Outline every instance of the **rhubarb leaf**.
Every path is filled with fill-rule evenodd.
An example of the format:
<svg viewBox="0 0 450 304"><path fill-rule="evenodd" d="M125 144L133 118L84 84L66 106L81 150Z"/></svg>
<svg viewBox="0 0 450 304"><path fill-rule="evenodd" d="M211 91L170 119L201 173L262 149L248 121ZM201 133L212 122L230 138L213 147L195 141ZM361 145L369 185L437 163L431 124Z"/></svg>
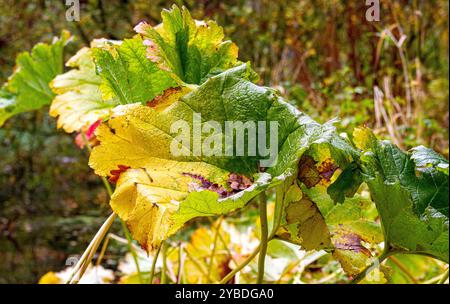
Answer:
<svg viewBox="0 0 450 304"><path fill-rule="evenodd" d="M236 45L230 41L224 41L224 36L223 29L213 21L198 21L193 19L186 8L180 8L174 5L171 10L162 10L162 24L153 27L143 21L135 27L136 31L143 36L148 46L147 51L147 57L158 64L161 69L169 71L178 82L182 82L190 84L200 84L207 80L210 76L217 74L240 64L237 59L238 53L238 49Z"/></svg>
<svg viewBox="0 0 450 304"><path fill-rule="evenodd" d="M111 43L106 47L97 47L92 50L97 71L102 79L101 91L103 100L117 98L121 104L144 103L149 102L169 88L177 85L167 72L159 69L157 65L151 61L146 56L146 49L140 36L130 39L126 39L122 42Z"/></svg>
<svg viewBox="0 0 450 304"><path fill-rule="evenodd" d="M118 183L111 201L112 208L127 222L134 237L149 251L159 246L161 241L177 231L187 221L194 217L224 214L243 207L261 191L278 184L289 176L295 176L300 154L314 144L321 144L323 136L331 137L335 128L330 124L323 126L315 122L304 114L290 107L271 89L255 85L248 79L252 74L247 65L243 64L211 78L190 92L175 99L162 109L136 104L115 107L111 119L99 127L96 134L100 144L93 149L90 160L90 165L98 175L112 177ZM267 155L235 155L231 156L196 154L194 149L203 148L209 137L198 138L190 132L196 127L194 121L195 115L201 115L201 127L214 125L219 129L214 135L222 143L227 122L252 123L272 121L278 126L278 133L273 133L275 141L269 144L282 151L284 160L274 159L274 166L267 168L267 173L260 173L260 161L267 159ZM179 121L184 121L189 132L183 136L170 128ZM250 137L245 136L243 144L248 148ZM243 125L237 124L236 132L243 131ZM179 150L179 154L172 153L174 146ZM297 143L301 144L300 151L296 150ZM267 129L266 137L273 130ZM289 132L293 132L296 137L290 136ZM290 123L284 124L288 118ZM287 142L292 142L291 148Z"/></svg>
<svg viewBox="0 0 450 304"><path fill-rule="evenodd" d="M55 38L52 44L40 43L34 46L31 52L23 52L17 56L15 70L0 90L0 127L9 118L20 113L39 109L45 105L49 104L53 98L54 94L49 87L50 81L57 75L63 72L63 53L64 47L70 39L70 34L64 31L59 38Z"/></svg>
<svg viewBox="0 0 450 304"><path fill-rule="evenodd" d="M387 245L393 251L422 254L434 257L448 263L449 259L449 218L448 175L434 167L423 167L423 163L430 163L430 158L419 157L415 154L405 153L388 141L378 141L368 129L359 129L357 137L365 143L365 149L361 158L363 177L369 188L380 215ZM436 159L434 152L431 159ZM439 163L444 162L440 156Z"/></svg>
<svg viewBox="0 0 450 304"><path fill-rule="evenodd" d="M101 77L96 74L95 67L92 57L92 49L86 47L78 51L65 65L74 69L58 76L49 84L54 93L58 94L53 100L50 109L50 115L54 117L58 117L57 124L57 128L62 128L69 133L76 131L80 132L84 128L88 127L96 122L109 116L110 109L118 104L118 99L112 99L104 102L100 89L101 81ZM96 44L95 40L92 44Z"/></svg>

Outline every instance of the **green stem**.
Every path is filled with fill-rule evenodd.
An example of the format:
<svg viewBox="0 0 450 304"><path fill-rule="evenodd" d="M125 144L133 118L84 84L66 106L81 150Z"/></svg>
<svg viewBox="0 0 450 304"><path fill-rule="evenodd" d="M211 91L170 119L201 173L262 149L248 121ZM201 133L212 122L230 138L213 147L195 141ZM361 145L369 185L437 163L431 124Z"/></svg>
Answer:
<svg viewBox="0 0 450 304"><path fill-rule="evenodd" d="M167 284L167 277L166 273L167 269L167 243L165 242L163 242L162 247L162 254L163 264L162 268L160 284Z"/></svg>
<svg viewBox="0 0 450 304"><path fill-rule="evenodd" d="M282 190L282 184L277 189L276 196L276 200L277 204L280 204L279 209L280 211L275 217L272 230L268 238L267 239L267 243L271 241L276 235L281 223L282 213L284 202L284 193ZM252 261L259 253L261 248L261 244L256 247L252 253L244 262L239 265L234 269L218 283L225 284L229 281L240 271Z"/></svg>
<svg viewBox="0 0 450 304"><path fill-rule="evenodd" d="M133 258L135 264L139 279L140 283L143 284L143 279L138 260L138 257L136 252L132 245L133 243L132 238L128 229L124 221L120 219L123 231L127 240L127 246Z"/></svg>
<svg viewBox="0 0 450 304"><path fill-rule="evenodd" d="M149 280L149 284L153 284L153 280L155 271L156 265L160 251L162 246L159 246L153 258L151 267L150 272Z"/></svg>
<svg viewBox="0 0 450 304"><path fill-rule="evenodd" d="M182 282L182 277L184 265L184 257L183 252L184 254L183 244L184 243L180 242L179 247L179 257L178 270L176 283L179 284Z"/></svg>
<svg viewBox="0 0 450 304"><path fill-rule="evenodd" d="M84 132L82 130L81 132L81 136L83 140L83 142L89 153L93 152L92 151L92 148L89 143Z"/></svg>
<svg viewBox="0 0 450 304"><path fill-rule="evenodd" d="M276 188L276 195L275 204L276 202L274 218L272 228L271 235L270 239L274 238L281 224L282 217L283 213L284 203L284 192L283 190L284 184L277 187Z"/></svg>
<svg viewBox="0 0 450 304"><path fill-rule="evenodd" d="M385 250L378 258L374 259L370 265L368 266L354 278L351 282L351 284L356 284L362 281L370 271L372 271L374 267L381 265L382 262L387 258L393 254L393 253L388 250Z"/></svg>
<svg viewBox="0 0 450 304"><path fill-rule="evenodd" d="M237 265L235 258L234 258L232 253L229 247L229 245L225 240L222 235L220 231L218 231L218 237L220 241L224 246L225 250L227 251L227 253L232 261ZM211 218L208 218L208 219L212 225L213 224L213 220L212 222Z"/></svg>
<svg viewBox="0 0 450 304"><path fill-rule="evenodd" d="M265 257L267 252L268 236L268 232L267 209L267 200L266 193L262 192L260 195L260 201L259 206L261 230L260 251L258 261L258 267L257 284L261 284L263 282L265 269Z"/></svg>
<svg viewBox="0 0 450 304"><path fill-rule="evenodd" d="M213 242L213 247L211 252L209 261L208 270L207 274L208 282L210 282L209 279L211 275L216 250L219 233L220 228L223 217L221 217L218 222L217 224Z"/></svg>
<svg viewBox="0 0 450 304"><path fill-rule="evenodd" d="M128 245L128 240L125 238L120 237L112 233L108 233L103 242L103 243L98 259L97 257L96 266L100 265L105 253L110 240L114 240L118 242L120 244ZM141 249L134 244L133 245L133 250L137 251L137 250Z"/></svg>
<svg viewBox="0 0 450 304"><path fill-rule="evenodd" d="M101 176L101 178L106 190L107 190L108 195L111 199L113 193L112 189L107 179L105 178L107 177Z"/></svg>
<svg viewBox="0 0 450 304"><path fill-rule="evenodd" d="M438 283L439 284L445 284L445 283L449 277L449 269L447 269L445 273L442 276Z"/></svg>
<svg viewBox="0 0 450 304"><path fill-rule="evenodd" d="M102 176L101 177L102 181L109 196L110 197L112 196L113 192L111 187L106 177ZM81 135L82 139L85 146L89 153L89 155L92 151L92 148L89 143L84 132L82 130Z"/></svg>
<svg viewBox="0 0 450 304"><path fill-rule="evenodd" d="M208 273L207 272L197 260L196 258L192 257L188 250L185 247L184 250L185 254L186 252L186 257L190 260L197 269L200 272L206 277L207 281L211 281L212 280L208 277Z"/></svg>
<svg viewBox="0 0 450 304"><path fill-rule="evenodd" d="M254 250L250 256L242 263L239 265L224 277L219 283L221 284L225 284L229 281L240 271L252 261L258 254L260 250L261 246L262 245L258 245Z"/></svg>

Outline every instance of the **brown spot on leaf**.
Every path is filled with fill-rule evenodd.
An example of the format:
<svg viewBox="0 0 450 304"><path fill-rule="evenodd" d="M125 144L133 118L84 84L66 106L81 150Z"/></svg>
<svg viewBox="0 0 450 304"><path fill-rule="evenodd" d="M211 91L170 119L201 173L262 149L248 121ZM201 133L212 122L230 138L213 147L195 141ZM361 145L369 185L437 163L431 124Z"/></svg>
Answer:
<svg viewBox="0 0 450 304"><path fill-rule="evenodd" d="M199 182L199 187L196 189L201 190L209 190L218 193L221 197L225 197L229 195L227 190L223 187L217 184L210 181L206 178L202 176L197 174L187 173L183 173L183 175L188 176Z"/></svg>
<svg viewBox="0 0 450 304"><path fill-rule="evenodd" d="M277 231L277 236L281 238L282 239L289 240L291 238L291 234L289 232L285 231L284 231L280 229L278 233Z"/></svg>
<svg viewBox="0 0 450 304"><path fill-rule="evenodd" d="M328 182L330 182L330 180L334 173L339 167L334 164L330 158L327 158L321 163L317 166L318 172L322 179Z"/></svg>
<svg viewBox="0 0 450 304"><path fill-rule="evenodd" d="M230 186L233 190L241 191L246 189L252 185L252 181L247 177L243 175L239 175L234 173L231 173L229 176L228 182Z"/></svg>
<svg viewBox="0 0 450 304"><path fill-rule="evenodd" d="M335 165L329 157L320 163L317 163L312 157L307 155L303 155L299 162L299 169L298 176L300 181L305 184L307 188L311 188L319 183L328 184L330 181L334 173L339 167Z"/></svg>
<svg viewBox="0 0 450 304"><path fill-rule="evenodd" d="M320 182L321 178L320 174L315 165L316 164L315 160L311 157L307 155L303 155L300 160L299 163L298 170L299 168L298 174L299 180L304 184L305 184L307 188L311 188L313 187Z"/></svg>
<svg viewBox="0 0 450 304"><path fill-rule="evenodd" d="M347 250L351 251L365 254L365 255L370 257L371 255L370 251L365 247L361 244L362 240L361 237L357 234L352 232L341 229L333 236L333 242L336 249L343 250Z"/></svg>
<svg viewBox="0 0 450 304"><path fill-rule="evenodd" d="M188 176L199 182L198 190L209 190L218 193L222 198L227 197L234 194L246 189L252 185L252 181L247 176L239 175L234 173L230 173L229 177L227 182L232 190L230 192L222 186L212 182L203 176L191 173L183 173L183 175Z"/></svg>
<svg viewBox="0 0 450 304"><path fill-rule="evenodd" d="M118 169L116 170L111 170L110 173L111 175L108 180L112 183L116 183L119 178L121 173L124 172L130 168L129 166L123 165L118 165Z"/></svg>
<svg viewBox="0 0 450 304"><path fill-rule="evenodd" d="M164 92L160 95L156 96L153 100L149 101L146 102L147 106L155 108L156 107L167 100L172 94L175 94L181 92L181 87L177 87L173 88L174 87L164 90Z"/></svg>

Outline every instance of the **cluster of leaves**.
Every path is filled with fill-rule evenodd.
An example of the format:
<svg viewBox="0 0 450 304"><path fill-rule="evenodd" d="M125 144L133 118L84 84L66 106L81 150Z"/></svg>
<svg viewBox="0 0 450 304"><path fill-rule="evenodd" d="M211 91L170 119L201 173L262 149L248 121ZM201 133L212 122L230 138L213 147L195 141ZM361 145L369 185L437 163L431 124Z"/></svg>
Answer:
<svg viewBox="0 0 450 304"><path fill-rule="evenodd" d="M212 21L204 22L193 20L188 11L175 6L162 12L162 24L154 27L142 22L135 29L139 35L122 41L94 40L89 48L83 48L66 63L72 70L62 74L62 67L45 70L48 62L60 63L65 37L50 45L38 45L30 55L23 55L28 61L18 60L19 68L2 91L1 107L4 119L19 112L38 108L52 101L50 114L58 118L58 126L69 132L81 132L83 137L92 135L92 126L98 127L95 133L98 144L91 153L89 164L97 174L117 182L109 205L127 225L134 239L148 252L152 252L193 218L226 214L245 206L260 193L275 187L277 194L274 218L280 218L279 226L274 225L276 237L300 245L307 250L329 250L350 275L357 275L369 264L377 245L384 241L385 253L415 253L432 256L448 263L448 161L433 151L420 147L407 154L390 143L377 140L369 130L357 128L351 140L337 134L332 122L319 124L289 104L274 89L254 84L257 76L248 63L237 60L237 46L230 41L224 41L223 29ZM226 121L256 122L273 121L278 123L278 155L274 167L261 168L257 165L263 157L234 156L230 157L196 156L193 150L196 143L192 145L173 137L170 128L179 119L190 123L195 113L200 113L205 121L217 121L223 129ZM380 216L381 226L365 201L355 195L362 182L367 184ZM174 140L187 151L186 156L175 156L170 151ZM46 93L41 99L35 86L24 86L35 83ZM34 68L46 71L40 74L26 72ZM222 132L211 125L218 137ZM27 76L35 82L25 82ZM187 142L195 141L191 136Z"/></svg>
<svg viewBox="0 0 450 304"><path fill-rule="evenodd" d="M130 253L117 257L118 263L117 268L110 266L115 257L107 263L102 263L103 267L97 262L89 268L80 281L80 284L86 283L107 284L111 283L126 284L153 283L207 283L220 281L235 267L247 259L259 244L258 213L247 212L239 221L232 218L221 218L207 225L194 225L180 238L171 239L159 257L154 253L148 253L136 247L136 261ZM348 277L335 261L336 254L328 253L324 250L316 251L299 250L299 246L280 240L273 240L268 245L266 263L271 266L265 270L265 283L337 283L347 281ZM375 271L366 279L364 283L405 283L424 282L437 276L440 270L438 261L428 257L413 255L398 255L395 259L396 265L390 260L379 271ZM230 283L254 283L258 269L257 261L254 260L236 276L231 279ZM39 284L65 284L73 268L69 267L59 272L48 272L40 278ZM367 216L374 211L370 199L360 196L345 204L354 213L363 204L363 213ZM270 202L268 210L269 219L273 221L274 211L274 204ZM126 241L115 237L114 245L119 240L126 247ZM399 270L399 264L404 270ZM152 271L153 261L155 264Z"/></svg>
<svg viewBox="0 0 450 304"><path fill-rule="evenodd" d="M357 274L369 264L372 255L369 248L384 241L384 254L390 255L400 253L427 255L448 263L449 256L448 249L449 230L448 213L448 161L434 151L421 146L413 149L408 153L402 151L390 142L377 140L369 129L363 128L354 130L352 141L359 154L350 164L338 174L331 184L320 173L324 165L329 168L330 155L315 156L314 160L303 157L300 161L301 169L299 176L305 187L303 193L309 195L306 200L299 195L291 212L304 210L313 201L318 206L315 215L297 223L297 229L291 235L300 238L306 229L302 226L309 222L315 226L320 222L323 232L326 223L329 229L329 235L319 232L313 240L317 241L322 234L320 246L326 246L330 239L334 247L334 254L350 274ZM359 196L355 194L362 183L366 185L375 204L380 221L375 221L374 214L364 214L363 204L354 200ZM289 209L287 209L287 220L289 225ZM303 242L308 240L303 238Z"/></svg>

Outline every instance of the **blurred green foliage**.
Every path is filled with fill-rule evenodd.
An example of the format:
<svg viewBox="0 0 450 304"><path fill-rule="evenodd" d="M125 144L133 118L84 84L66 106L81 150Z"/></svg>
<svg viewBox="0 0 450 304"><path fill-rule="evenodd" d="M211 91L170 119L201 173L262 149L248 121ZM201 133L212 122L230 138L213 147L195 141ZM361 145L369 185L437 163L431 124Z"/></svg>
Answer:
<svg viewBox="0 0 450 304"><path fill-rule="evenodd" d="M133 26L143 19L155 25L160 21L160 11L174 3L187 6L195 19L214 19L224 28L226 35L238 45L240 60L249 61L261 76L261 83L276 87L297 107L322 122L340 116L339 130L349 132L354 126L368 125L383 137L390 138L405 149L420 144L430 146L448 157L448 5L447 1L435 0L425 1L415 0L381 1L380 22L367 22L365 1L355 0L280 1L254 0L207 1L81 0L81 22L67 22L65 1L33 0L0 0L0 82L4 82L12 72L16 55L20 52L29 50L39 41L49 41L64 29L70 30L78 39L67 48L67 58L94 38L120 39L134 35ZM87 155L73 144L73 136L56 130L55 122L47 114L48 107L39 112L22 114L8 121L0 131L0 251L0 282L35 282L48 269L61 269L68 254L80 254L90 238L108 213L107 196L99 180L87 166ZM378 107L374 103L374 86L384 92ZM399 40L403 34L406 38L401 46L396 46L391 38ZM408 98L411 108L408 115Z"/></svg>

